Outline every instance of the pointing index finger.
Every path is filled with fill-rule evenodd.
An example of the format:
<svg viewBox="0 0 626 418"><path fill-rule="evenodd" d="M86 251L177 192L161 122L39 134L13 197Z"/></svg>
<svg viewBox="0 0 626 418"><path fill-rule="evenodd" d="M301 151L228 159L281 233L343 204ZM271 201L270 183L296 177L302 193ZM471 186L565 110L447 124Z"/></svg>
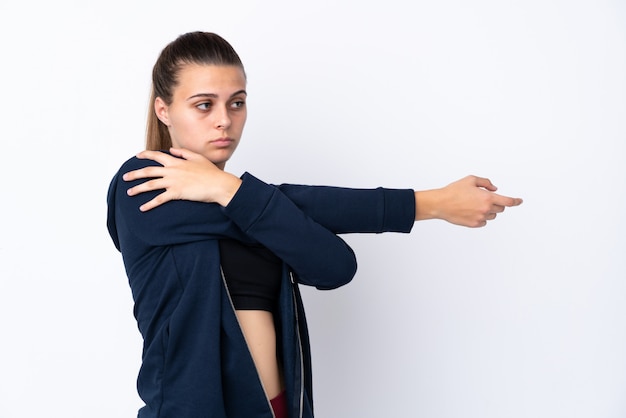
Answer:
<svg viewBox="0 0 626 418"><path fill-rule="evenodd" d="M518 206L524 201L520 198L516 198L510 197L494 194L494 203L501 206L510 207Z"/></svg>

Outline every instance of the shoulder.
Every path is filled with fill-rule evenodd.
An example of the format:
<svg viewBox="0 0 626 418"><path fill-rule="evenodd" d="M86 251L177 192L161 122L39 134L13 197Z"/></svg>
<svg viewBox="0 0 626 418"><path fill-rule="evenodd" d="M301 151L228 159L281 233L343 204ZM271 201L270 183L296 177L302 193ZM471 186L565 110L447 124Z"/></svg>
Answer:
<svg viewBox="0 0 626 418"><path fill-rule="evenodd" d="M123 175L128 172L140 169L151 166L159 166L160 164L153 160L136 158L138 157L134 156L129 158L124 162L113 176L109 184L108 195L110 201L117 188L123 185L125 191L128 185L128 184L121 180Z"/></svg>
<svg viewBox="0 0 626 418"><path fill-rule="evenodd" d="M118 171L118 175L124 174L129 171L135 170L150 166L160 166L161 164L153 160L147 159L141 159L134 156L128 159L123 163ZM164 151L160 152L168 153Z"/></svg>

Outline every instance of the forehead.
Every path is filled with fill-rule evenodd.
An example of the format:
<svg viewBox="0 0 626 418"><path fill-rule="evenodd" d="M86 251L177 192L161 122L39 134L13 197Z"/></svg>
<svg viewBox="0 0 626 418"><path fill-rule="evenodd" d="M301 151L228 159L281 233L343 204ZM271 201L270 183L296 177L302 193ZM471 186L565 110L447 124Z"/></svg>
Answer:
<svg viewBox="0 0 626 418"><path fill-rule="evenodd" d="M196 93L200 90L205 93L219 93L220 91L226 93L230 90L235 91L245 89L246 83L244 72L240 67L234 66L209 65L195 64L185 64L179 71L177 79L177 84L175 93Z"/></svg>

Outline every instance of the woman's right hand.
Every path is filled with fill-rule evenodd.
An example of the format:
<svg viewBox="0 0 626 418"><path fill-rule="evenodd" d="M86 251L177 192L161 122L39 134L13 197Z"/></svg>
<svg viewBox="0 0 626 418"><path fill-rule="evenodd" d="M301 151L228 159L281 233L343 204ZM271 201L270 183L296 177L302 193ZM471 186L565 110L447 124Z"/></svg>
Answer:
<svg viewBox="0 0 626 418"><path fill-rule="evenodd" d="M489 179L473 176L468 176L439 189L415 192L416 212L415 220L436 219L441 219L454 224L469 227L480 227L485 226L487 222L496 218L497 214L503 212L506 207L518 206L522 203L522 199L503 196L495 193L497 187L493 185Z"/></svg>
<svg viewBox="0 0 626 418"><path fill-rule="evenodd" d="M210 203L214 202L226 207L241 185L241 179L220 169L204 156L185 149L170 148L171 155L158 151L143 151L136 156L141 159L148 159L158 162L162 166L151 166L125 173L122 179L129 181L140 179L150 179L127 190L129 197L145 192L164 189L164 191L151 200L140 207L140 211L148 211L168 201L175 200L186 200Z"/></svg>

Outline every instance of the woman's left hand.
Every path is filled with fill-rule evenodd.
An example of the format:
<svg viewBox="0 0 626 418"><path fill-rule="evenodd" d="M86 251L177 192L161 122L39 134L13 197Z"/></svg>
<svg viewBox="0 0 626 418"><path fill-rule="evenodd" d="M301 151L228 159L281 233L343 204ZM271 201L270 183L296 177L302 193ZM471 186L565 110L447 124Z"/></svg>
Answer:
<svg viewBox="0 0 626 418"><path fill-rule="evenodd" d="M241 180L236 176L221 170L205 157L200 154L182 148L170 148L171 155L158 151L145 150L138 154L136 158L153 160L163 166L151 166L125 173L122 178L126 181L131 181L139 179L150 179L127 190L128 196L134 196L145 192L164 189L164 191L151 200L140 207L140 211L147 211L172 200L187 200L210 203L214 202L224 206L228 204L240 186Z"/></svg>

